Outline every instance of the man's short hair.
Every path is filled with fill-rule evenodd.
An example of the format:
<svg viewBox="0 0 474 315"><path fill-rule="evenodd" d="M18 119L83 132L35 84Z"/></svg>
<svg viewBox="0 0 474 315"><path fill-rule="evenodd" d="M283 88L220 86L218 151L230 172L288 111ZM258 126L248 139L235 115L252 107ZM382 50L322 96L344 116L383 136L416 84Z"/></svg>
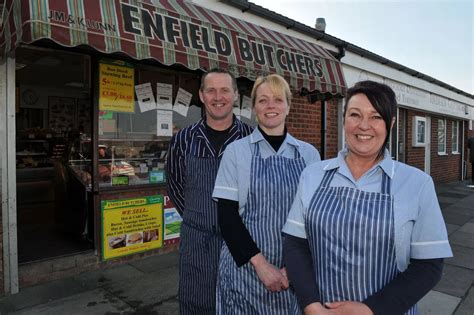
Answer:
<svg viewBox="0 0 474 315"><path fill-rule="evenodd" d="M237 84L235 76L230 72L226 70L218 68L212 68L207 72L203 74L201 78L200 89L202 91L204 90L205 80L206 76L212 73L220 73L229 75L231 77L233 90L236 91L237 91Z"/></svg>

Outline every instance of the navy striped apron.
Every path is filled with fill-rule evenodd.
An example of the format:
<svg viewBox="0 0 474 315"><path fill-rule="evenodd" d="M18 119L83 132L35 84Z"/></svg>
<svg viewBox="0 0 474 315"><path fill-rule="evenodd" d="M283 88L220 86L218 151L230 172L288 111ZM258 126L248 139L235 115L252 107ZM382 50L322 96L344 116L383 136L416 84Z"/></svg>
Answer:
<svg viewBox="0 0 474 315"><path fill-rule="evenodd" d="M267 261L278 268L283 268L282 245L282 236L281 232L296 193L299 177L305 166L305 162L295 147L295 159L276 155L263 159L260 155L259 143L252 146L254 147L251 165L250 183L247 203L242 214L242 220L256 244ZM235 263L227 247L224 242L221 255L217 287L217 314L242 314L246 315L257 314L300 314L295 295L291 289L278 292L270 292L259 279L253 267L250 262L239 268Z"/></svg>
<svg viewBox="0 0 474 315"><path fill-rule="evenodd" d="M317 284L322 302L349 301L361 301L383 288L399 273L397 266L395 251L393 198L390 187L390 178L383 172L380 193L364 191L348 187L329 187L337 168L326 172L320 185L311 200L305 220L306 231L313 259ZM418 314L416 305L405 314L414 315Z"/></svg>
<svg viewBox="0 0 474 315"><path fill-rule="evenodd" d="M216 281L219 258L222 241L218 228L217 213L217 203L211 198L219 165L219 159L215 157L197 157L196 145L194 145L191 154L186 157L186 182L184 191L185 199L185 208L181 230L179 272L179 292L180 314L215 314L216 292Z"/></svg>

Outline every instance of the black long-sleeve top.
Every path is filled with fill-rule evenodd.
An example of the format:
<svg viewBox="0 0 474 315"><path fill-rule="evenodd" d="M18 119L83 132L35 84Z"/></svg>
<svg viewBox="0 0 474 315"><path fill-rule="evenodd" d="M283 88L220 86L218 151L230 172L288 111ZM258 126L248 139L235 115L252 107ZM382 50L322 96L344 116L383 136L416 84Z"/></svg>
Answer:
<svg viewBox="0 0 474 315"><path fill-rule="evenodd" d="M443 265L443 259L411 259L408 268L404 271L400 273L386 286L363 301L372 311L376 315L382 314L387 315L398 315L403 314L407 311L423 297L430 290L434 287L441 277ZM321 301L316 281L310 279L316 279L315 277L312 259L307 239L300 238L290 235L284 234L284 261L291 284L295 291L299 303L302 309L312 303Z"/></svg>
<svg viewBox="0 0 474 315"><path fill-rule="evenodd" d="M238 202L226 199L218 199L218 220L222 236L234 260L239 267L245 264L254 256L261 252L253 240L242 220L238 212L239 208ZM263 136L266 140L273 148L277 152L286 137L287 131L286 126L283 135L275 136L269 136L259 127L258 127Z"/></svg>

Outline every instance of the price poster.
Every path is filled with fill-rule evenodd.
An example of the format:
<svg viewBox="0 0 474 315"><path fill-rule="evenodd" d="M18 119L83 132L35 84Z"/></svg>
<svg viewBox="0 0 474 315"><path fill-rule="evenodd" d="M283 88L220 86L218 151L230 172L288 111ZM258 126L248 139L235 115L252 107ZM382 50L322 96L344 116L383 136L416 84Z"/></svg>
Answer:
<svg viewBox="0 0 474 315"><path fill-rule="evenodd" d="M161 83L157 83L157 108L160 110L172 110L172 85L170 84Z"/></svg>
<svg viewBox="0 0 474 315"><path fill-rule="evenodd" d="M151 86L151 83L143 83L145 84L136 85L135 87L135 91L136 93L139 106L141 112L144 112L156 109L157 108L155 100Z"/></svg>
<svg viewBox="0 0 474 315"><path fill-rule="evenodd" d="M134 113L134 68L126 65L122 62L116 62L121 64L101 62L99 65L99 111L109 111Z"/></svg>
<svg viewBox="0 0 474 315"><path fill-rule="evenodd" d="M159 248L163 246L163 195L156 195L140 198L117 200L104 200L101 202L102 224L102 256L104 260L123 256Z"/></svg>
<svg viewBox="0 0 474 315"><path fill-rule="evenodd" d="M188 109L192 99L192 94L189 92L181 88L179 88L175 101L173 109L176 112L185 117L187 116Z"/></svg>

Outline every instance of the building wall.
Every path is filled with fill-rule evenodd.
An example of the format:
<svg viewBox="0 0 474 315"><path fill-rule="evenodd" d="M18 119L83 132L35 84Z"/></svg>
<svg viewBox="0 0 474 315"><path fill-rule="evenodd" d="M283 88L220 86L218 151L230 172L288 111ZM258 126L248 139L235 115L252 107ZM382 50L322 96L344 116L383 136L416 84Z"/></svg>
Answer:
<svg viewBox="0 0 474 315"><path fill-rule="evenodd" d="M300 96L294 91L290 113L286 120L289 132L296 138L312 144L321 152L322 144L321 132L322 124L321 117L322 109L322 105L320 101L312 103L309 102L307 97ZM337 156L338 148L338 113L337 98L326 102L327 112L326 156L326 158L332 158Z"/></svg>
<svg viewBox="0 0 474 315"><path fill-rule="evenodd" d="M413 116L419 116L426 117L426 113L408 110L407 112L406 137L405 146L406 158L405 163L414 167L418 168L423 171L425 167L425 147L412 147L413 125Z"/></svg>
<svg viewBox="0 0 474 315"><path fill-rule="evenodd" d="M435 183L443 183L455 181L461 179L461 153L453 154L452 151L452 140L451 138L453 122L455 120L446 119L446 154L442 155L438 154L438 119L443 119L446 117L438 116L431 116L431 135L432 139L431 154L431 168L430 175L432 176Z"/></svg>
<svg viewBox="0 0 474 315"><path fill-rule="evenodd" d="M467 147L467 139L474 137L474 126L473 126L472 130L469 130L469 123L467 122L466 121L463 133L465 134L464 139L466 139L466 141L464 149L464 154L467 168L466 171L466 179L471 180L474 184L474 179L472 173L473 164L470 163L469 149ZM474 125L474 121L471 123Z"/></svg>

